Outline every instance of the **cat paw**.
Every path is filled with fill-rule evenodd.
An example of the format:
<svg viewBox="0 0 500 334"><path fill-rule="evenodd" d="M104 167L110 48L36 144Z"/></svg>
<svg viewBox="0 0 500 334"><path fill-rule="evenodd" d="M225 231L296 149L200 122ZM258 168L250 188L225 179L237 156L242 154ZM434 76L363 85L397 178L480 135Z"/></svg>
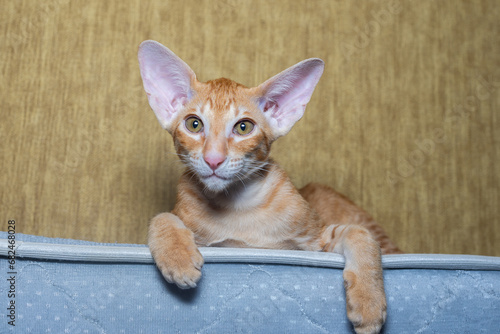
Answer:
<svg viewBox="0 0 500 334"><path fill-rule="evenodd" d="M181 249L177 249L169 251L167 250L163 256L158 256L155 258L156 264L166 281L170 283L176 284L179 288L184 289L195 288L202 275L201 270L204 263L203 257L194 244L192 247Z"/></svg>
<svg viewBox="0 0 500 334"><path fill-rule="evenodd" d="M183 289L194 288L201 277L201 269L204 263L203 257L196 246L193 233L183 225L179 218L172 214L168 213L164 213L153 218L150 227L148 241L150 250L157 266L167 282L176 284L179 288Z"/></svg>
<svg viewBox="0 0 500 334"><path fill-rule="evenodd" d="M346 301L347 315L353 326L356 334L372 334L379 333L386 319L387 314L387 310L385 294L382 283L372 279L367 280L371 283L368 284L351 271L346 271L344 274L344 282L346 293Z"/></svg>

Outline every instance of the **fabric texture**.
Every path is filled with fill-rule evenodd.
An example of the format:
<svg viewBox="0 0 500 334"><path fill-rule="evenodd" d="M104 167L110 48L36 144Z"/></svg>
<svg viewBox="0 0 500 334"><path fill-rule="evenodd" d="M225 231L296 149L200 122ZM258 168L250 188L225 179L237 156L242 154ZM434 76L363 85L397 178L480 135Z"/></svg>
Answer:
<svg viewBox="0 0 500 334"><path fill-rule="evenodd" d="M52 252L57 252L57 245L101 246L135 250L139 253L148 249L143 245L102 244L73 240L48 238L19 234L15 237L20 250L16 260L16 327L5 326L8 320L3 311L0 320L8 332L43 333L351 333L352 329L345 315L345 300L342 277L342 263L335 254L325 254L323 266L299 264L307 260L309 252L287 251L283 255L269 249L269 257L299 254L303 258L295 264L264 263L255 253L241 253L239 263L228 261L230 253L236 258L238 250L219 250L206 254L207 262L203 268L203 277L196 289L181 290L165 282L152 262L124 258L107 263L90 258L86 260L48 260L47 255L23 257L22 247L32 243L48 245ZM388 318L382 333L500 333L500 319L497 315L500 310L500 258L488 257L465 257L463 269L439 269L438 255L434 255L433 268L417 269L419 265L409 263L406 269L385 269L384 275L388 306ZM7 267L6 246L7 233L1 233L0 261L2 270ZM0 290L2 305L6 305L7 285L2 283ZM391 256L393 262L405 262L404 256ZM462 256L449 256L458 264ZM425 255L420 255L420 262L425 262ZM329 260L332 264L330 268L324 266Z"/></svg>
<svg viewBox="0 0 500 334"><path fill-rule="evenodd" d="M312 181L326 184L342 192L371 214L406 253L456 253L500 256L500 155L497 150L500 142L500 42L500 7L497 0L383 0L359 1L305 0L154 0L150 1L134 0L0 0L0 115L0 172L2 220L16 219L20 233L104 242L146 243L148 221L158 213L171 210L176 200L176 187L181 171L170 136L162 129L149 106L140 77L137 55L138 45L149 38L161 42L186 62L202 81L225 77L249 86L256 86L279 72L307 58L318 57L325 61L325 70L304 115L288 135L275 142L271 153L299 188Z"/></svg>

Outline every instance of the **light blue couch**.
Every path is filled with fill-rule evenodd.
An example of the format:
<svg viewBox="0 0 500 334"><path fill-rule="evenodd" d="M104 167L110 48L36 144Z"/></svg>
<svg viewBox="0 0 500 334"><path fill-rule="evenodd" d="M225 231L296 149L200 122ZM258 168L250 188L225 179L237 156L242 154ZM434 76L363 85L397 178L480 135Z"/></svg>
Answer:
<svg viewBox="0 0 500 334"><path fill-rule="evenodd" d="M343 258L336 254L293 251L209 248L201 249L206 261L202 279L196 289L180 290L164 281L153 263L148 248L144 245L102 244L66 239L54 239L20 234L16 235L16 257L14 267L9 269L7 232L0 232L0 258L1 270L0 297L1 304L0 333L7 333L245 333L351 333L352 329L345 315L345 298L342 279ZM388 305L388 318L383 333L500 333L500 258L479 256L407 254L383 257L385 283ZM11 320L9 306L12 299L15 303L15 327L8 324ZM15 293L14 299L8 296L13 286ZM14 286L7 280L14 275Z"/></svg>

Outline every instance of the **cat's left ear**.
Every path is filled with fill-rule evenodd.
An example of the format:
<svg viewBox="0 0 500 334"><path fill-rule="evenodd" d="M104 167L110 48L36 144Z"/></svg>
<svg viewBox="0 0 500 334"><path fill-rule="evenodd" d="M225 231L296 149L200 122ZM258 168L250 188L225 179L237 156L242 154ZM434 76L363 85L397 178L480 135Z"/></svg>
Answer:
<svg viewBox="0 0 500 334"><path fill-rule="evenodd" d="M324 62L320 59L316 58L312 58L303 61L291 67L271 78L256 88L259 90L259 106L266 117L272 129L275 139L288 133L293 126L304 114L306 105L310 100L312 94L323 72L324 66Z"/></svg>
<svg viewBox="0 0 500 334"><path fill-rule="evenodd" d="M175 114L179 112L191 98L194 94L192 86L196 80L196 76L189 66L170 50L161 44L155 41L148 40L140 44L138 55L139 65L145 91L146 91L150 105L163 128L170 132L172 124Z"/></svg>

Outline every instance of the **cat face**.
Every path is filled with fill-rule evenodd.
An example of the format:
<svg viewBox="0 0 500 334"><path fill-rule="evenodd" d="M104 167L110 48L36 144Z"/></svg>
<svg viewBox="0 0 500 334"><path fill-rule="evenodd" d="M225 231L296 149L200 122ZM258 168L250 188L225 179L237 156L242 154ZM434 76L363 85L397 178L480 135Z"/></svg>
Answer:
<svg viewBox="0 0 500 334"><path fill-rule="evenodd" d="M191 69L169 49L154 41L145 41L140 45L138 57L144 86L149 102L161 125L172 134L177 153L188 168L209 191L216 192L223 191L236 182L244 182L248 178L263 172L268 161L270 146L273 141L289 132L292 127L303 115L306 106L323 71L324 65L322 60L314 58L303 61L278 74L257 87L249 88L227 79L218 79L203 83L199 82Z"/></svg>
<svg viewBox="0 0 500 334"><path fill-rule="evenodd" d="M189 170L194 173L203 184L207 190L214 192L222 191L235 182L243 182L250 177L262 173L268 162L272 134L266 119L260 110L258 104L258 99L254 91L227 79L219 79L195 85L192 99L179 113L174 122L172 133L177 153Z"/></svg>

